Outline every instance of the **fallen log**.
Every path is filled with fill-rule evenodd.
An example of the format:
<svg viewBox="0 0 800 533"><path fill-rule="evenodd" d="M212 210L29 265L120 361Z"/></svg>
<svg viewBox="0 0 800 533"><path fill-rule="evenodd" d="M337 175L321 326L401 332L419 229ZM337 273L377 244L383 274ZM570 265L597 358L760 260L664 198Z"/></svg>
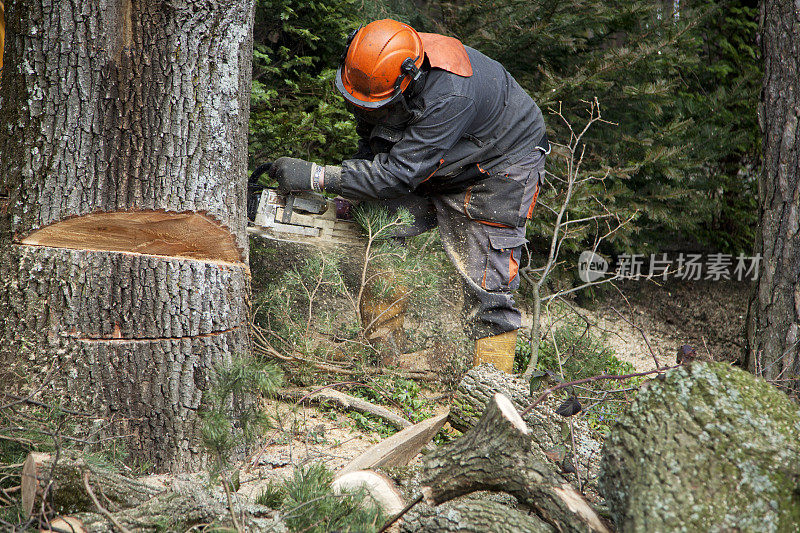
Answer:
<svg viewBox="0 0 800 533"><path fill-rule="evenodd" d="M607 527L587 501L560 475L553 470L550 463L534 444L530 431L510 400L502 394L495 394L478 422L459 439L434 451L425 458L422 476L422 492L428 505L438 505L459 496L480 490L504 491L512 495L560 532L608 532Z"/></svg>
<svg viewBox="0 0 800 533"><path fill-rule="evenodd" d="M77 512L94 510L94 505L83 484L83 474L88 471L90 485L96 493L102 494L104 503L113 511L136 506L151 499L163 490L145 484L100 466L88 464L80 454L73 452L61 452L56 462L54 457L46 453L30 452L23 464L21 487L21 500L26 516L31 516L37 509L46 490L55 512L59 514L71 514Z"/></svg>
<svg viewBox="0 0 800 533"><path fill-rule="evenodd" d="M447 420L448 412L433 417L405 429L383 440L358 456L342 468L337 475L341 476L350 472L380 467L403 466L409 463L435 436Z"/></svg>
<svg viewBox="0 0 800 533"><path fill-rule="evenodd" d="M71 527L95 533L116 532L124 528L131 531L182 531L195 525L217 523L230 523L231 510L224 504L222 495L214 495L203 485L191 480L175 479L169 489L154 487L101 466L88 463L80 454L73 452L60 452L57 462L51 454L31 452L24 463L21 488L23 508L28 516L39 514L42 497L46 493L52 508L48 512L70 516L55 517L50 520L50 531L71 531ZM272 531L280 522L274 510L259 505L244 503L234 503L234 511L247 531ZM84 483L84 476L91 492L103 506L103 510L98 509Z"/></svg>
<svg viewBox="0 0 800 533"><path fill-rule="evenodd" d="M116 523L132 532L149 531L185 531L198 527L213 524L229 527L232 523L230 511L221 501L198 489L185 492L168 491L139 506L111 513ZM281 522L275 511L266 507L251 504L239 505L234 504L234 510L243 529L256 532L281 531ZM78 513L73 516L79 519L84 529L93 533L117 533L120 529L106 517L97 513Z"/></svg>
<svg viewBox="0 0 800 533"><path fill-rule="evenodd" d="M386 408L336 390L329 389L313 392L303 389L284 389L277 392L278 399L293 401L306 401L318 404L328 403L337 408L347 410L353 410L365 414L369 414L379 418L397 429L403 429L412 426L411 422L401 416Z"/></svg>
<svg viewBox="0 0 800 533"><path fill-rule="evenodd" d="M527 383L517 377L498 370L488 365L481 365L470 370L462 379L453 396L450 423L455 429L464 432L476 424L487 405L496 393L500 393L509 398L518 411L521 411L532 402ZM558 425L554 426L553 421L560 422L564 420L555 415L553 404L556 400L541 402L534 410L523 418L533 432L537 441L552 444L560 441Z"/></svg>
<svg viewBox="0 0 800 533"><path fill-rule="evenodd" d="M523 418L531 433L535 446L561 468L561 460L568 449L572 451L573 458L584 483L594 493L596 489L596 481L599 474L599 464L601 444L592 437L588 425L584 420L573 417L577 446L573 451L568 424L564 418L554 413L562 399L549 397ZM457 430L466 431L477 423L492 397L497 393L507 396L518 412L524 410L532 401L529 392L529 385L518 377L500 371L491 366L483 365L472 369L463 377L453 396L449 422Z"/></svg>
<svg viewBox="0 0 800 533"><path fill-rule="evenodd" d="M549 533L554 531L553 527L534 515L530 515L497 502L471 498L454 503L445 508L420 505L407 515L400 527L400 533L416 533L422 531L429 533L451 533L470 532L493 533Z"/></svg>

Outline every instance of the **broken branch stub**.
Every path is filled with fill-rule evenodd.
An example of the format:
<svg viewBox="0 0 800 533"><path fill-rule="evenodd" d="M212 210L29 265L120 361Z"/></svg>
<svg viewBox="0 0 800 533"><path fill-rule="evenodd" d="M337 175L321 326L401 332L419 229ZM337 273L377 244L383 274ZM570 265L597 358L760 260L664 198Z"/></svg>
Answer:
<svg viewBox="0 0 800 533"><path fill-rule="evenodd" d="M459 439L436 450L425 459L422 482L422 491L428 504L437 505L462 495L481 490L506 491L533 510L538 516L561 531L578 531L608 532L607 527L586 500L561 476L551 469L549 462L534 445L528 428L508 398L500 393L494 395L477 424Z"/></svg>

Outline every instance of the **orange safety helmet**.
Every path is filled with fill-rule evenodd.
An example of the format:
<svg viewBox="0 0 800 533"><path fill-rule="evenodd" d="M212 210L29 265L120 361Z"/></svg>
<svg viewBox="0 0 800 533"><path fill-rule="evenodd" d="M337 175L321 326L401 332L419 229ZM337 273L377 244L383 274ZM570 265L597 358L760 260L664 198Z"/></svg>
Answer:
<svg viewBox="0 0 800 533"><path fill-rule="evenodd" d="M421 37L411 26L391 19L385 19L372 22L352 33L349 40L336 74L336 87L349 103L365 110L376 110L398 102L407 88L412 85L411 92L416 92L422 82L423 75L420 69L424 61L425 53Z"/></svg>

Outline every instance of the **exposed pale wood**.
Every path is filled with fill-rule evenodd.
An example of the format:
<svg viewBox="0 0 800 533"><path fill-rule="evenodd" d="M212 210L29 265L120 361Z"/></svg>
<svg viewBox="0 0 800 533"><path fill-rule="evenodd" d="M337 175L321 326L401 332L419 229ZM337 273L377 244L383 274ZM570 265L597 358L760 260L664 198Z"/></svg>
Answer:
<svg viewBox="0 0 800 533"><path fill-rule="evenodd" d="M380 508L381 507L388 516L396 515L406 506L401 493L392 480L385 475L371 470L361 470L347 473L336 478L331 485L334 492L338 494L347 491L356 491L363 488Z"/></svg>
<svg viewBox="0 0 800 533"><path fill-rule="evenodd" d="M40 533L50 533L54 531L74 533L89 533L82 522L82 521L74 517L62 516L50 520L50 528L44 527L40 529Z"/></svg>
<svg viewBox="0 0 800 533"><path fill-rule="evenodd" d="M0 170L10 195L8 218L12 233L20 238L46 226L90 213L135 210L203 213L233 234L243 261L247 261L246 208L247 143L252 53L253 0L238 2L178 2L165 9L160 3L76 0L68 5L34 0L19 0L8 6L7 31L16 38L6 42L5 59L10 64L26 68L4 69L2 86L3 124Z"/></svg>
<svg viewBox="0 0 800 533"><path fill-rule="evenodd" d="M399 430L412 426L411 422L401 416L386 408L336 390L328 389L309 394L311 391L304 389L284 389L278 392L278 397L285 400L301 400L319 404L327 403L337 408L347 410L353 410L358 412L375 416L383 420Z"/></svg>
<svg viewBox="0 0 800 533"><path fill-rule="evenodd" d="M433 417L405 429L383 440L354 459L339 471L338 475L341 476L350 472L380 467L401 466L408 464L433 438L448 419L448 412Z"/></svg>
<svg viewBox="0 0 800 533"><path fill-rule="evenodd" d="M425 457L422 481L422 491L428 504L437 505L459 496L480 490L496 490L508 492L534 511L540 518L564 532L609 531L588 502L561 476L554 471L545 457L533 444L530 432L511 401L501 394L495 394L477 424L457 440L439 448Z"/></svg>
<svg viewBox="0 0 800 533"><path fill-rule="evenodd" d="M79 454L72 452L62 452L56 462L54 456L44 453L31 452L23 464L22 487L22 505L27 516L37 512L45 489L55 511L60 514L69 514L96 510L91 498L84 488L83 479L84 473L88 473L90 483L99 498L113 511L136 506L149 500L163 491L102 467L88 464Z"/></svg>
<svg viewBox="0 0 800 533"><path fill-rule="evenodd" d="M41 487L39 481L40 474L39 473L40 467L45 460L49 459L49 454L34 452L30 452L24 461L21 479L21 503L26 516L31 516L37 495L40 491Z"/></svg>
<svg viewBox="0 0 800 533"><path fill-rule="evenodd" d="M21 240L22 244L76 249L116 251L197 259L207 261L240 262L242 256L231 233L209 217L198 213L170 213L162 211L124 211L120 212L95 213L71 218L52 224L34 232Z"/></svg>

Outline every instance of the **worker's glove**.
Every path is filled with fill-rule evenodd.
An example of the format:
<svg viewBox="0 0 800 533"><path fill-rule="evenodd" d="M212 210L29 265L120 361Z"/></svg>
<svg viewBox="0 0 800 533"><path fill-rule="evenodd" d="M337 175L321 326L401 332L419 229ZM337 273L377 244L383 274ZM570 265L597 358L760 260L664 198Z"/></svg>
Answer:
<svg viewBox="0 0 800 533"><path fill-rule="evenodd" d="M282 157L274 161L269 172L270 177L277 181L279 189L284 192L312 190L317 191L338 192L341 176L341 167L335 166L323 166L296 158Z"/></svg>

